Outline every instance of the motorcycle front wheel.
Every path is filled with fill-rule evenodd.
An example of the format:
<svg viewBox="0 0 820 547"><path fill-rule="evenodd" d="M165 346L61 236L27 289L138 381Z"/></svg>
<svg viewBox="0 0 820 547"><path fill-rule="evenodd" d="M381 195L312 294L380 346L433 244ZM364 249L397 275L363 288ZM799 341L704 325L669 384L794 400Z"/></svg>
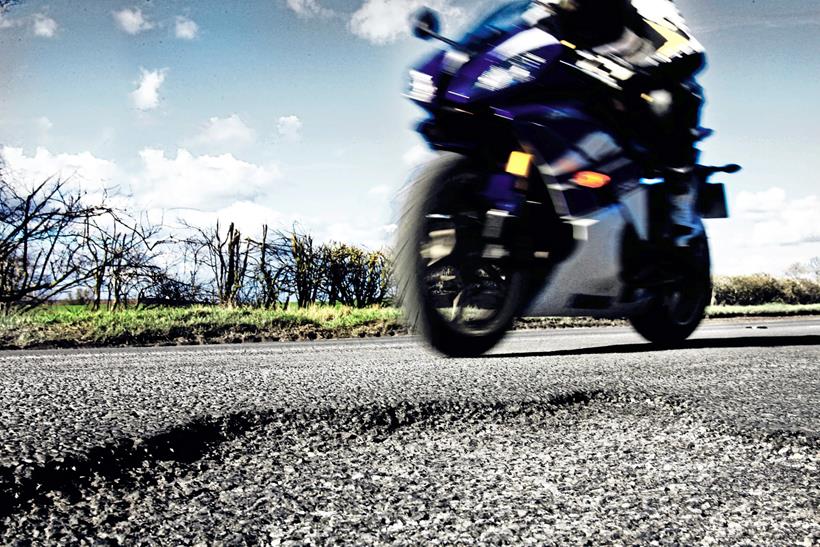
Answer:
<svg viewBox="0 0 820 547"><path fill-rule="evenodd" d="M450 357L473 357L481 355L496 345L511 327L525 293L525 275L508 260L486 251L488 243L482 234L490 205L480 196L487 183L487 174L465 157L457 154L445 153L419 170L409 184L397 233L396 272L399 298L409 324L433 348Z"/></svg>

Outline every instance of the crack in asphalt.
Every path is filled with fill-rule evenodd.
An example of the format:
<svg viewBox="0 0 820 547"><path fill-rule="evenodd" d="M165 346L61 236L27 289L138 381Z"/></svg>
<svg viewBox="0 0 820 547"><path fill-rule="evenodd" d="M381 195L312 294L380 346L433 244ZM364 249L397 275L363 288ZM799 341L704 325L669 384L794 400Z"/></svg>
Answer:
<svg viewBox="0 0 820 547"><path fill-rule="evenodd" d="M50 505L52 492L61 492L70 503L76 503L92 485L95 478L102 478L118 487L126 488L136 482L131 473L141 468L157 467L158 462L169 461L184 465L193 463L211 453L220 446L256 429L278 423L289 426L319 421L338 429L356 429L360 432L369 432L373 442L382 442L399 429L433 417L447 415L453 420L463 417L480 418L528 415L538 413L553 413L562 408L582 407L595 400L609 399L614 395L599 390L566 392L543 400L485 403L453 401L432 401L424 403L403 402L389 406L340 409L330 407L308 410L273 409L259 412L239 412L221 416L205 416L145 438L121 438L93 448L83 455L66 458L55 458L33 466L18 465L0 468L0 519L13 515L29 507Z"/></svg>

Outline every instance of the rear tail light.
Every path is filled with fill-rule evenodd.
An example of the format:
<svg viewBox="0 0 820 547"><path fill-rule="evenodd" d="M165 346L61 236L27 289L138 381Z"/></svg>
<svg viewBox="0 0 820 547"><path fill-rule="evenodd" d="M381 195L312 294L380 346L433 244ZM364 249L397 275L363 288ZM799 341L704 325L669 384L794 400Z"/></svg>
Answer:
<svg viewBox="0 0 820 547"><path fill-rule="evenodd" d="M611 177L605 174L589 171L582 171L575 174L571 180L574 183L582 187L595 189L604 187L611 182Z"/></svg>

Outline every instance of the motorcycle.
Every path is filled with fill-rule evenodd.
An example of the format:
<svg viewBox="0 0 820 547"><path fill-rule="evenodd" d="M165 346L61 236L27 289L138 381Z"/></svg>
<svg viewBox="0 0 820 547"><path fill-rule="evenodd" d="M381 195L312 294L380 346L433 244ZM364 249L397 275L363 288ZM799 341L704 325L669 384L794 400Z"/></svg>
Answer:
<svg viewBox="0 0 820 547"><path fill-rule="evenodd" d="M650 184L658 169L649 153L602 104L590 80L617 88L629 69L608 57L581 51L560 37L560 28L547 5L528 0L509 3L492 13L460 41L441 36L439 16L423 8L413 19L413 33L421 39L435 38L448 46L411 70L407 96L429 114L416 129L438 154L436 159L416 170L407 186L396 242L396 272L399 298L409 322L434 349L453 357L479 356L498 344L517 317L576 316L628 319L639 334L656 345L670 347L685 341L702 321L712 293L708 242L705 233L692 244L688 265L654 283L635 282L649 263L660 268L667 261L662 250L668 214L664 184ZM739 171L737 164L720 167L699 166L698 210L702 218L728 218L724 185L708 181L714 173Z"/></svg>

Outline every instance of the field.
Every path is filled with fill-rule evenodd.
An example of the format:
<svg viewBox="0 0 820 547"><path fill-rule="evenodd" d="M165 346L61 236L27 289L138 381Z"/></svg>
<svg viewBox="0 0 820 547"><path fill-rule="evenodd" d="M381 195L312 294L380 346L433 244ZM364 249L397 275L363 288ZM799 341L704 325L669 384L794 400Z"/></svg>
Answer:
<svg viewBox="0 0 820 547"><path fill-rule="evenodd" d="M180 345L274 341L289 341L407 334L399 309L386 307L354 308L343 306L316 306L300 309L295 308L272 310L253 308L230 308L215 306L199 306L184 308L141 308L118 311L92 311L82 306L53 306L25 314L0 317L0 348L11 349L69 347L102 347ZM707 311L710 318L721 318L753 316L774 317L805 315L820 315L820 305L767 304L758 306L714 306ZM516 328L564 328L623 324L622 321L598 320L587 318L535 318L520 320Z"/></svg>

